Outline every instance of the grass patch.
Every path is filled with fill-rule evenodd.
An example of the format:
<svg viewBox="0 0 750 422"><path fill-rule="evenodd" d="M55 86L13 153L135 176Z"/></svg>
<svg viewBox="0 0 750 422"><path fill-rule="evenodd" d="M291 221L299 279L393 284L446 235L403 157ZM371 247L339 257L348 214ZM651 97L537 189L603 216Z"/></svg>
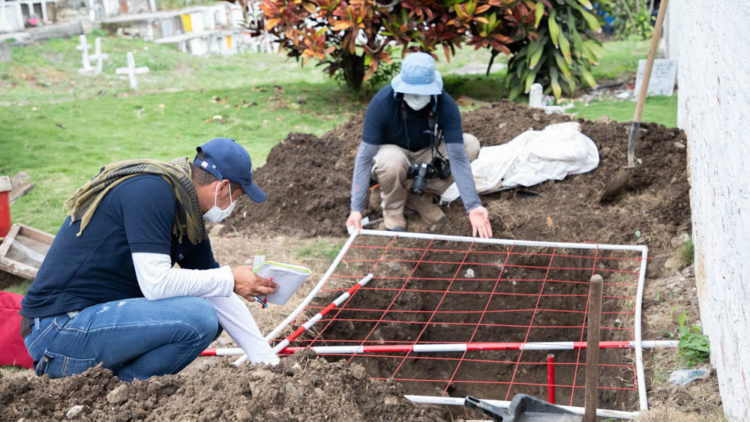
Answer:
<svg viewBox="0 0 750 422"><path fill-rule="evenodd" d="M622 101L613 99L602 101L595 101L585 104L581 101L574 102L575 106L567 111L570 113L576 113L577 117L594 121L604 114L612 120L620 122L629 122L633 121L636 106L635 102L626 100ZM673 128L677 127L677 94L671 97L661 96L648 97L645 103L641 119L642 122L651 122L661 124L667 127Z"/></svg>
<svg viewBox="0 0 750 422"><path fill-rule="evenodd" d="M682 244L680 248L680 256L685 267L693 264L695 260L694 259L695 249L692 237L690 237L687 241Z"/></svg>
<svg viewBox="0 0 750 422"><path fill-rule="evenodd" d="M292 256L300 259L304 258L323 259L330 261L334 260L343 246L343 242L330 242L324 239L320 239L314 244L303 245L295 247L292 251Z"/></svg>
<svg viewBox="0 0 750 422"><path fill-rule="evenodd" d="M1 290L3 291L13 293L21 295L25 295L31 285L31 281L25 280L21 282L21 283L9 286L4 289Z"/></svg>
<svg viewBox="0 0 750 422"><path fill-rule="evenodd" d="M262 166L270 149L290 132L312 133L320 136L365 107L356 98L313 67L303 69L295 62L278 55L266 54L245 54L226 57L202 58L182 53L168 46L106 36L102 42L104 51L112 57L103 74L94 77L78 75L80 53L75 50L77 39L56 39L30 46L12 48L13 61L0 64L0 122L0 174L9 175L26 170L37 186L12 206L12 219L54 234L65 214L61 203L82 183L94 175L103 164L124 159L149 158L168 160L175 157L193 155L195 146L218 136L234 138L249 150L257 167ZM124 66L126 51L136 51L136 65L148 65L151 71L139 78L140 91L136 94L130 91L126 79L113 75L115 67Z"/></svg>
<svg viewBox="0 0 750 422"><path fill-rule="evenodd" d="M650 40L639 40L632 39L621 41L611 41L604 43L604 54L600 58L597 66L592 69L592 74L597 80L602 79L622 79L626 77L631 77L636 74L639 60L647 58Z"/></svg>

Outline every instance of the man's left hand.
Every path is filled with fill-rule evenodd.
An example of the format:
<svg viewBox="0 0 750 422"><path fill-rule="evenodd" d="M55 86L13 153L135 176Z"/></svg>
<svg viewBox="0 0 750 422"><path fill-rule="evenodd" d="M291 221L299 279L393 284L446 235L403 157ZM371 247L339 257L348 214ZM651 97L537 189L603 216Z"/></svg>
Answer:
<svg viewBox="0 0 750 422"><path fill-rule="evenodd" d="M492 238L492 231L489 219L489 214L486 208L480 206L473 209L469 212L469 217L472 227L472 236L477 238L477 234L481 238Z"/></svg>

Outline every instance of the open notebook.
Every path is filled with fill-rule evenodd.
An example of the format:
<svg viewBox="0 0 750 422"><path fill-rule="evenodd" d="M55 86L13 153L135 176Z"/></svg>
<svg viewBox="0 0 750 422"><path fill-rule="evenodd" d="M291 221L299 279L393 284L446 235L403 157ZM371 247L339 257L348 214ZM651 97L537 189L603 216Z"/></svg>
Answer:
<svg viewBox="0 0 750 422"><path fill-rule="evenodd" d="M267 279L271 279L279 285L276 292L267 296L267 302L278 305L284 305L294 293L311 274L311 270L305 267L269 261L264 261L259 265L255 266L257 274Z"/></svg>

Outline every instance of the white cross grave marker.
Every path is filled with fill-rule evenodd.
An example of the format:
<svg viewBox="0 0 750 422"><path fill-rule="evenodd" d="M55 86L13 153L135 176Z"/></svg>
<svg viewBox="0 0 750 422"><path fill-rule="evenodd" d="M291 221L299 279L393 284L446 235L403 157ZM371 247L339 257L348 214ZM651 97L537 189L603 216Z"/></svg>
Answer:
<svg viewBox="0 0 750 422"><path fill-rule="evenodd" d="M103 66L103 61L109 58L109 55L101 52L101 40L98 36L95 40L95 53L89 57L90 60L94 60L96 62L95 73L98 74L102 72Z"/></svg>
<svg viewBox="0 0 750 422"><path fill-rule="evenodd" d="M123 68L116 68L116 74L128 74L131 89L136 90L137 88L137 83L136 74L143 74L149 71L148 67L143 67L135 68L135 62L134 57L132 52L127 52L127 67Z"/></svg>
<svg viewBox="0 0 750 422"><path fill-rule="evenodd" d="M530 87L529 100L529 106L533 108L544 108L544 105L542 103L543 90L543 86L539 83L535 83Z"/></svg>
<svg viewBox="0 0 750 422"><path fill-rule="evenodd" d="M81 43L75 49L82 51L82 69L78 69L80 73L92 73L94 70L91 65L89 55L89 50L92 46L88 43L85 35L81 34L79 38Z"/></svg>

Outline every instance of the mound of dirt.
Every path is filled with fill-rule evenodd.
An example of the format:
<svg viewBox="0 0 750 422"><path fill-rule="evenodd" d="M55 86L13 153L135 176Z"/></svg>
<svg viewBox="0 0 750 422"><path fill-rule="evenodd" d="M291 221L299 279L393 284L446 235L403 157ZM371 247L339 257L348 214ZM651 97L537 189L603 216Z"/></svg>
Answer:
<svg viewBox="0 0 750 422"><path fill-rule="evenodd" d="M641 160L624 192L608 204L599 204L599 198L605 186L619 168L625 165L629 123L591 122L579 120L582 131L598 145L601 160L598 168L586 174L571 176L562 181L551 181L529 188L540 195L525 195L523 191L510 191L483 196L483 202L490 212L495 237L537 240L612 243L630 243L645 242L650 246L663 247L678 233L689 229L689 208L685 138L683 131L654 124L642 124L635 155ZM313 135L293 133L271 150L266 164L255 173L256 181L268 194L268 200L260 205L243 199L223 230L258 235L282 234L306 237L327 235L346 236L344 224L349 212L350 187L354 161L363 126L363 116L359 115L319 138ZM546 114L542 111L509 102L503 102L462 114L464 131L476 135L484 146L503 144L528 129L542 130L548 124L572 120L567 116ZM447 223L436 230L448 234L471 235L471 228L460 200L446 207ZM416 215L409 218L409 230L416 231L427 230ZM380 216L372 210L366 210L372 219Z"/></svg>
<svg viewBox="0 0 750 422"><path fill-rule="evenodd" d="M111 372L100 367L92 368L80 375L55 380L31 375L0 378L0 421L35 420L104 420L115 421L144 420L245 421L262 419L267 421L382 420L396 419L422 421L442 419L443 415L439 409L426 406L415 406L405 399L400 385L393 382L370 382L362 366L327 361L308 352L283 359L277 367L243 365L237 368L224 361L192 375L172 375L125 383L112 376ZM81 407L76 416L68 415L76 405Z"/></svg>

